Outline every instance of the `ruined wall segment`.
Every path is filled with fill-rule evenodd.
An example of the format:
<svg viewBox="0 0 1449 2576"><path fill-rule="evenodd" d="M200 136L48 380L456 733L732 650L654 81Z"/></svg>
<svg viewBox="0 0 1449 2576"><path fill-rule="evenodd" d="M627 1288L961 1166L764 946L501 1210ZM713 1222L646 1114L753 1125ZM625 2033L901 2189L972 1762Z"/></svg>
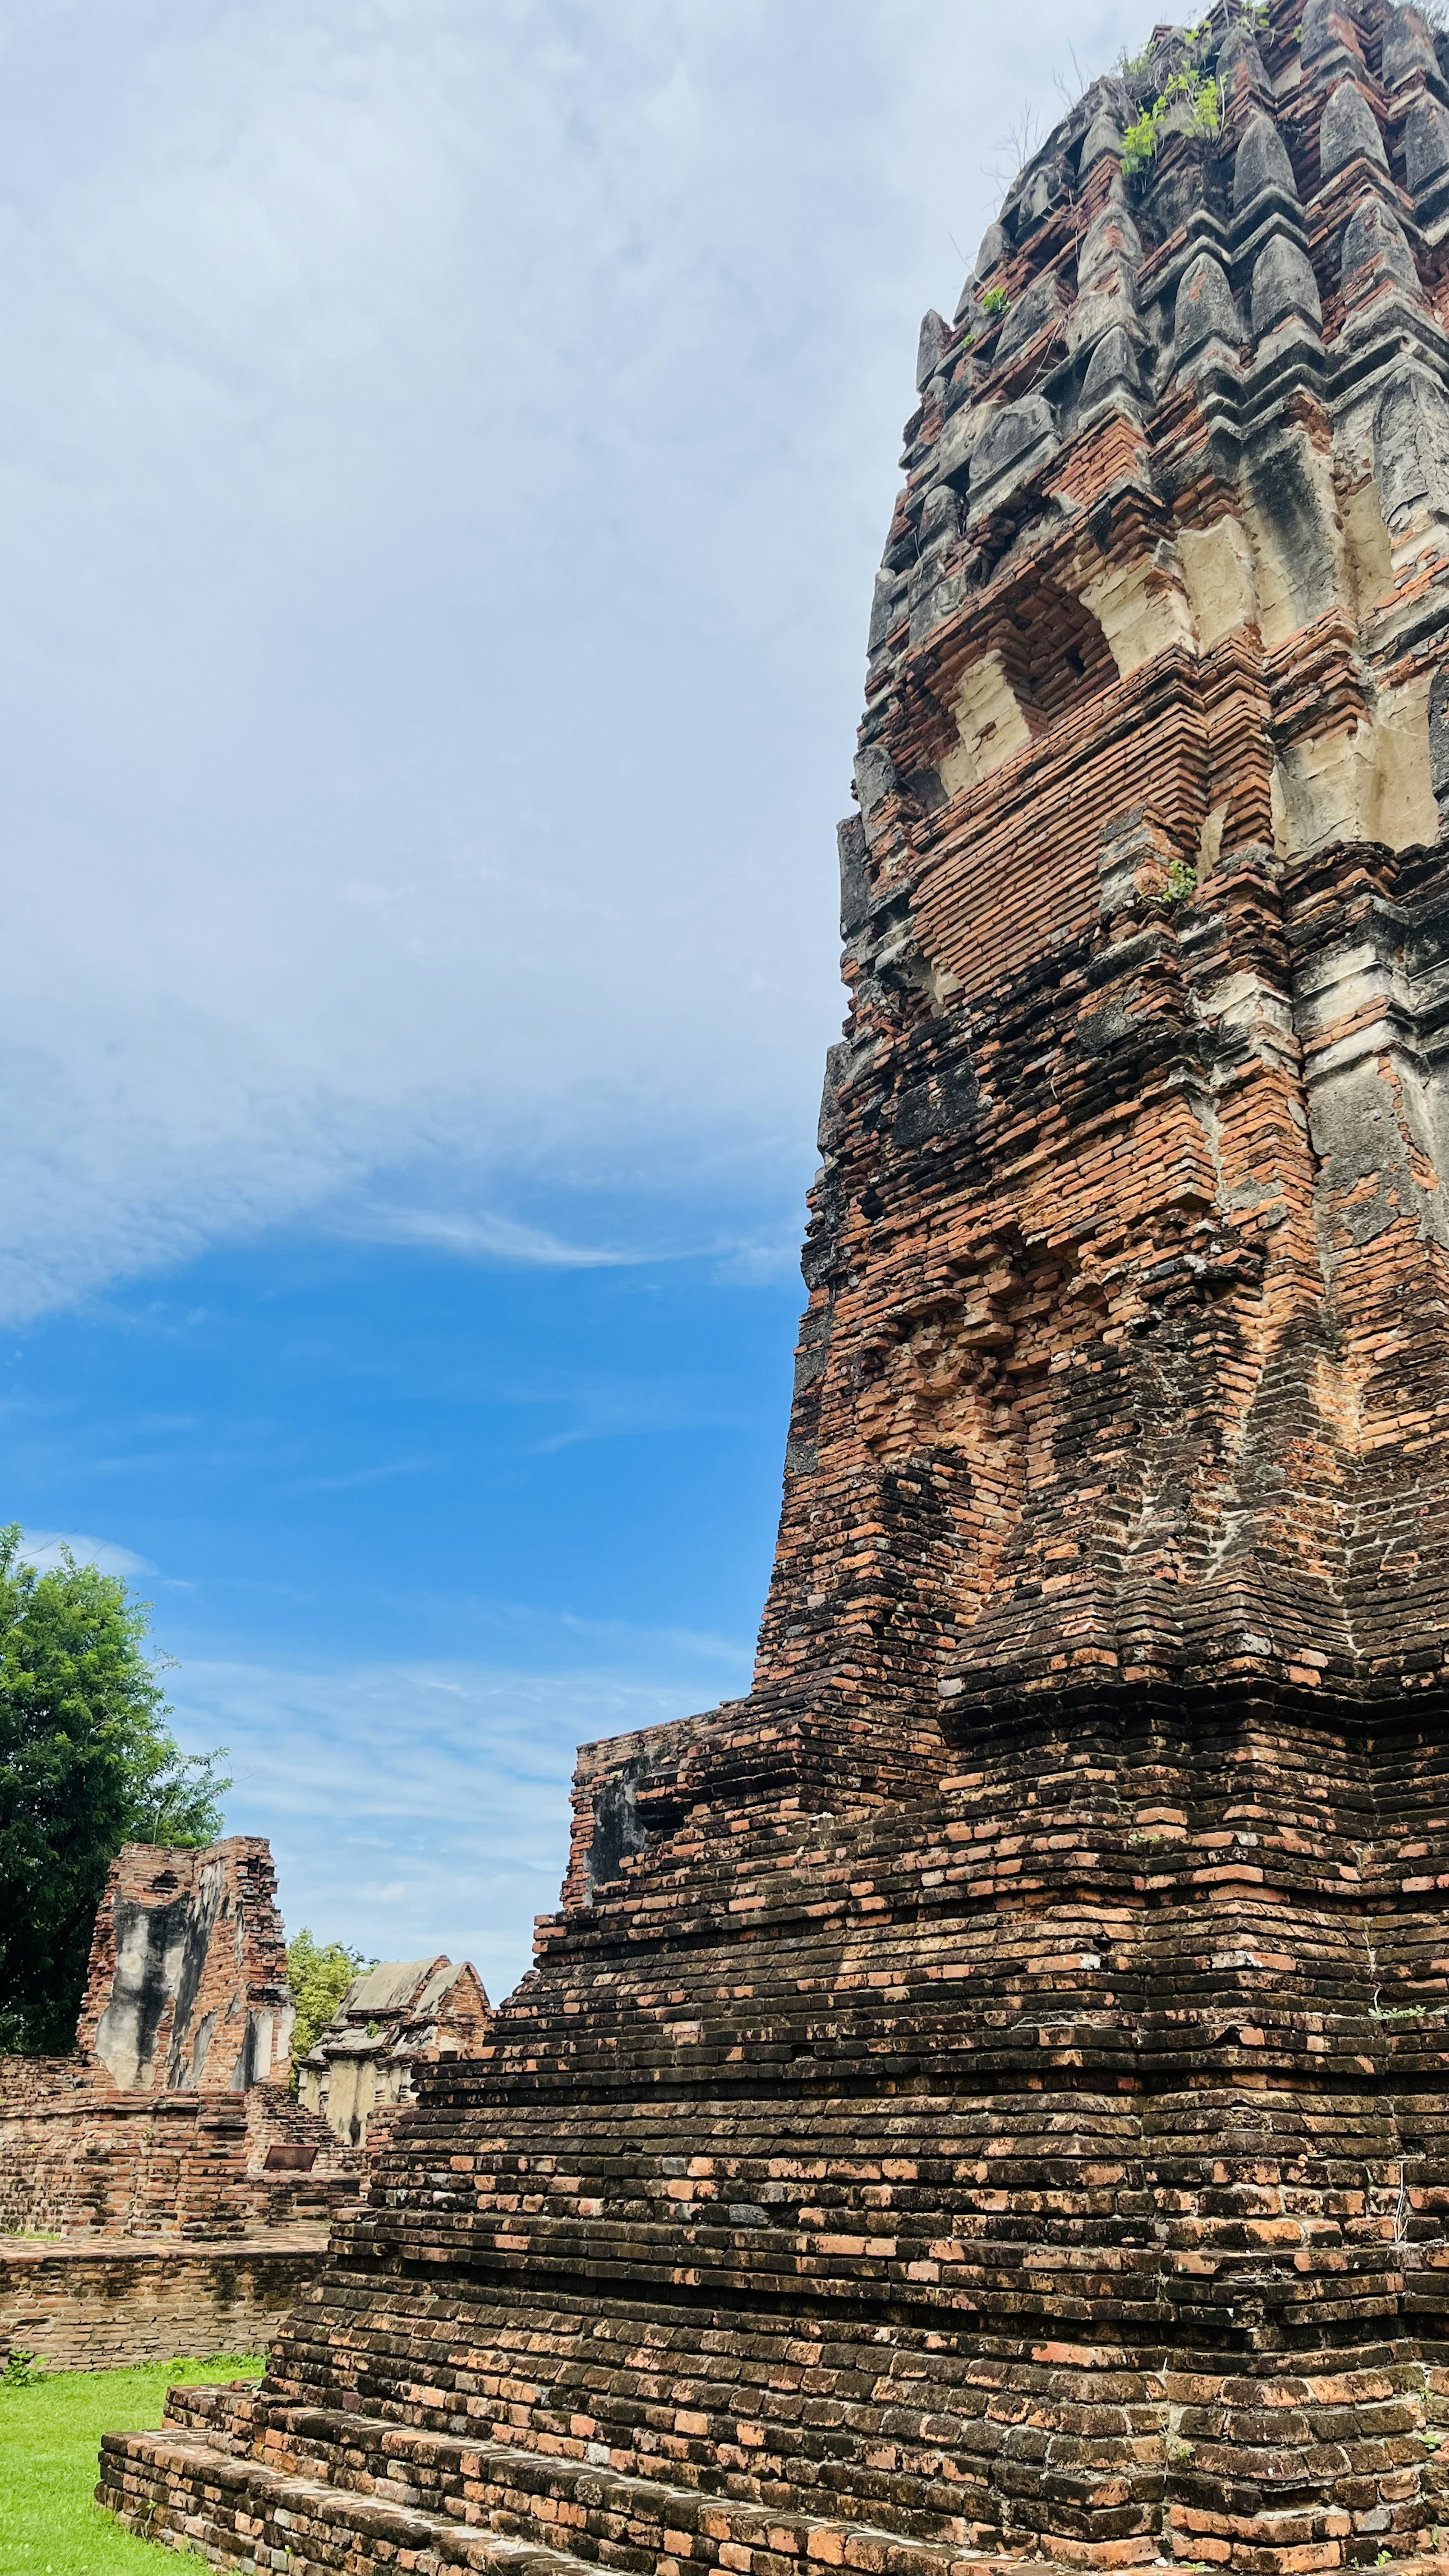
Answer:
<svg viewBox="0 0 1449 2576"><path fill-rule="evenodd" d="M128 1844L112 1865L99 1909L75 2052L58 2059L0 2058L0 2359L11 2346L39 2352L56 2368L155 2357L155 2337L177 2336L163 2351L216 2351L218 2319L230 2315L234 2326L276 2313L320 2267L333 2210L356 2192L359 2159L287 2091L293 2013L270 1849L262 1838L234 1837L202 1850ZM35 2238L54 2242L37 2269Z"/></svg>
<svg viewBox="0 0 1449 2576"><path fill-rule="evenodd" d="M295 2008L286 1977L285 1941L269 1847L263 1838L234 1837L200 1850L128 1844L112 1863L97 1919L77 2040L78 2050L96 2058L118 2090L246 2090L251 2084L288 2076Z"/></svg>
<svg viewBox="0 0 1449 2576"><path fill-rule="evenodd" d="M178 2394L162 2433L108 2436L100 2491L134 2527L199 2539L222 2566L485 2566L514 2551L656 2575L790 2576L827 2563L884 2576L1176 2564L1276 2576L1395 2563L1447 2568L1449 1751L1443 1131L1449 682L1449 45L1414 9L1269 6L1154 35L1140 63L1095 85L1014 183L951 322L927 316L901 492L875 594L855 813L839 836L849 1020L827 1071L778 1555L750 1698L581 1753L564 1901L478 2058L423 2069L255 2393Z"/></svg>
<svg viewBox="0 0 1449 2576"><path fill-rule="evenodd" d="M136 2235L240 2235L250 2228L322 2223L352 2188L358 2160L287 2090L295 2006L286 1977L285 1940L269 1846L261 1837L233 1837L202 1849L127 1844L112 1864L97 1915L75 2052L60 2060L0 2059L0 2229Z"/></svg>
<svg viewBox="0 0 1449 2576"><path fill-rule="evenodd" d="M475 2055L484 2043L493 2011L474 1968L439 1956L426 1961L378 1963L353 1980L333 2017L299 2067L299 2098L304 2108L324 2118L336 2137L353 2146L364 2145L376 2116L413 2097L417 2068L442 2056Z"/></svg>
<svg viewBox="0 0 1449 2576"><path fill-rule="evenodd" d="M28 2241L0 2237L0 2360L15 2351L36 2357L47 2372L133 2368L143 2364L264 2350L288 2311L316 2280L323 2246L316 2235L291 2227L249 2238L220 2252L192 2240L182 2245L128 2239L121 2245L100 2246L94 2240Z"/></svg>

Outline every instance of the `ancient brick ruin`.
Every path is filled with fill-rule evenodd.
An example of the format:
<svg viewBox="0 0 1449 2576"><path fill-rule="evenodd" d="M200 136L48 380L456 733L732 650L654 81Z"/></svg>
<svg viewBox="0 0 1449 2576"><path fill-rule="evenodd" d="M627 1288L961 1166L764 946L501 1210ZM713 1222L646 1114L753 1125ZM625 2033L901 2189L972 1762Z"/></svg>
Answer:
<svg viewBox="0 0 1449 2576"><path fill-rule="evenodd" d="M1449 661L1449 44L1413 9L1274 1L1211 20L1221 127L1182 37L1161 30L1140 67L1096 83L1014 184L950 327L928 316L901 493L876 594L854 819L840 835L850 1020L827 1081L779 1552L749 1700L584 1753L565 1901L482 2058L424 2069L257 2390L178 2394L163 2433L107 2437L100 2491L133 2526L245 2569L533 2568L947 2576L994 2563L1224 2565L1257 2576L1411 2560L1437 2549L1448 2404L1449 1423L1443 1053L1449 1028ZM1160 100L1151 161L1122 138Z"/></svg>
<svg viewBox="0 0 1449 2576"><path fill-rule="evenodd" d="M293 2008L267 1842L238 1836L200 1851L128 1844L112 1866L99 1911L74 2054L56 2059L0 2058L0 2351L15 2346L66 2368L243 2348L261 2338L321 2266L332 2211L356 2194L359 2160L288 2093Z"/></svg>
<svg viewBox="0 0 1449 2576"><path fill-rule="evenodd" d="M298 2067L298 2097L304 2109L321 2115L338 2138L351 2146L362 2146L377 2115L415 2097L418 2069L441 2056L474 2055L485 2044L493 2013L485 1991L471 1963L456 1964L441 1955L430 1960L376 1964L352 1981L334 2016Z"/></svg>
<svg viewBox="0 0 1449 2576"><path fill-rule="evenodd" d="M96 2059L118 2092L226 2090L239 2093L276 2075L286 2081L295 2016L269 1847L262 1839L237 1837L202 1850L127 1844L112 1865L97 1916L76 2045L81 2058Z"/></svg>

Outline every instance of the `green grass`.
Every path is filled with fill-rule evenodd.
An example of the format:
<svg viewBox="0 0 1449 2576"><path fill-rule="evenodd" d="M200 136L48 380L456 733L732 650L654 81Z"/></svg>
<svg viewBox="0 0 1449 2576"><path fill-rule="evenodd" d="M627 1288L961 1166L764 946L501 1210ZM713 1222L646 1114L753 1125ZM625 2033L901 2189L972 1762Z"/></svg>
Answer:
<svg viewBox="0 0 1449 2576"><path fill-rule="evenodd" d="M0 2385L0 2576L157 2576L176 2559L125 2531L92 2503L101 2433L159 2426L168 2385L260 2376L265 2362L257 2355L224 2355L201 2361L180 2360L132 2369L53 2375L24 2388Z"/></svg>

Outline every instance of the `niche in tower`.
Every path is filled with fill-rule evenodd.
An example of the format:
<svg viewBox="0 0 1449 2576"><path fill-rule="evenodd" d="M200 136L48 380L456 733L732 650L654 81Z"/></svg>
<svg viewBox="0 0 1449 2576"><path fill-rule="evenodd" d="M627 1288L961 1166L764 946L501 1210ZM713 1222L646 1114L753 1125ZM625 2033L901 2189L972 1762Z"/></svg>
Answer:
<svg viewBox="0 0 1449 2576"><path fill-rule="evenodd" d="M1009 613L997 622L990 640L1028 730L1034 738L1050 731L1062 718L1112 684L1119 674L1101 626L1081 601L1045 576L1024 583L1014 594Z"/></svg>

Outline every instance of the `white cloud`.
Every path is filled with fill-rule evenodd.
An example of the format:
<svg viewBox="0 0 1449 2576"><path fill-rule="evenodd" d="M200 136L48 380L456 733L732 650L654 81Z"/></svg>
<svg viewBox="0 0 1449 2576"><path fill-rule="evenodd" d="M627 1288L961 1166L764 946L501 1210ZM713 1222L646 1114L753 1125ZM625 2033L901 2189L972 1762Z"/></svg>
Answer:
<svg viewBox="0 0 1449 2576"><path fill-rule="evenodd" d="M1105 58L1134 21L1049 0L1015 16L942 0L583 0L372 0L114 0L104 13L12 0L0 46L0 753L7 775L5 1091L3 1310L16 1315L296 1211L376 1204L378 1173L432 1175L391 1230L494 1258L573 1260L572 1228L524 1218L518 1194L611 1181L662 1195L687 1183L786 1199L798 1189L822 1046L835 1022L832 823L843 806L871 573L888 514L920 305L953 296L992 191L982 167L1024 99L1053 110L1052 60Z"/></svg>
<svg viewBox="0 0 1449 2576"><path fill-rule="evenodd" d="M153 1575L156 1569L143 1558L120 1544L76 1532L36 1530L26 1529L20 1551L23 1560L42 1569L52 1569L62 1562L67 1550L80 1565L96 1565L102 1573L127 1578Z"/></svg>
<svg viewBox="0 0 1449 2576"><path fill-rule="evenodd" d="M286 1923L382 1957L471 1956L497 2001L530 1964L533 1917L555 1909L567 1856L570 1782L577 1744L690 1713L745 1685L749 1663L723 1641L619 1630L605 1642L629 1656L631 1669L548 1674L470 1664L415 1664L304 1671L187 1658L174 1694L178 1732L189 1748L227 1742L236 1786L226 1801L228 1831L264 1833L271 1840Z"/></svg>
<svg viewBox="0 0 1449 2576"><path fill-rule="evenodd" d="M345 1472L290 1480L281 1489L294 1493L351 1491L404 1477L433 1472L440 1461L423 1457L382 1462Z"/></svg>
<svg viewBox="0 0 1449 2576"><path fill-rule="evenodd" d="M627 1265L642 1257L638 1253L573 1245L546 1231L491 1212L477 1215L366 1203L337 1213L335 1229L376 1241L391 1241L447 1251L463 1257L496 1260L536 1267L587 1268Z"/></svg>

